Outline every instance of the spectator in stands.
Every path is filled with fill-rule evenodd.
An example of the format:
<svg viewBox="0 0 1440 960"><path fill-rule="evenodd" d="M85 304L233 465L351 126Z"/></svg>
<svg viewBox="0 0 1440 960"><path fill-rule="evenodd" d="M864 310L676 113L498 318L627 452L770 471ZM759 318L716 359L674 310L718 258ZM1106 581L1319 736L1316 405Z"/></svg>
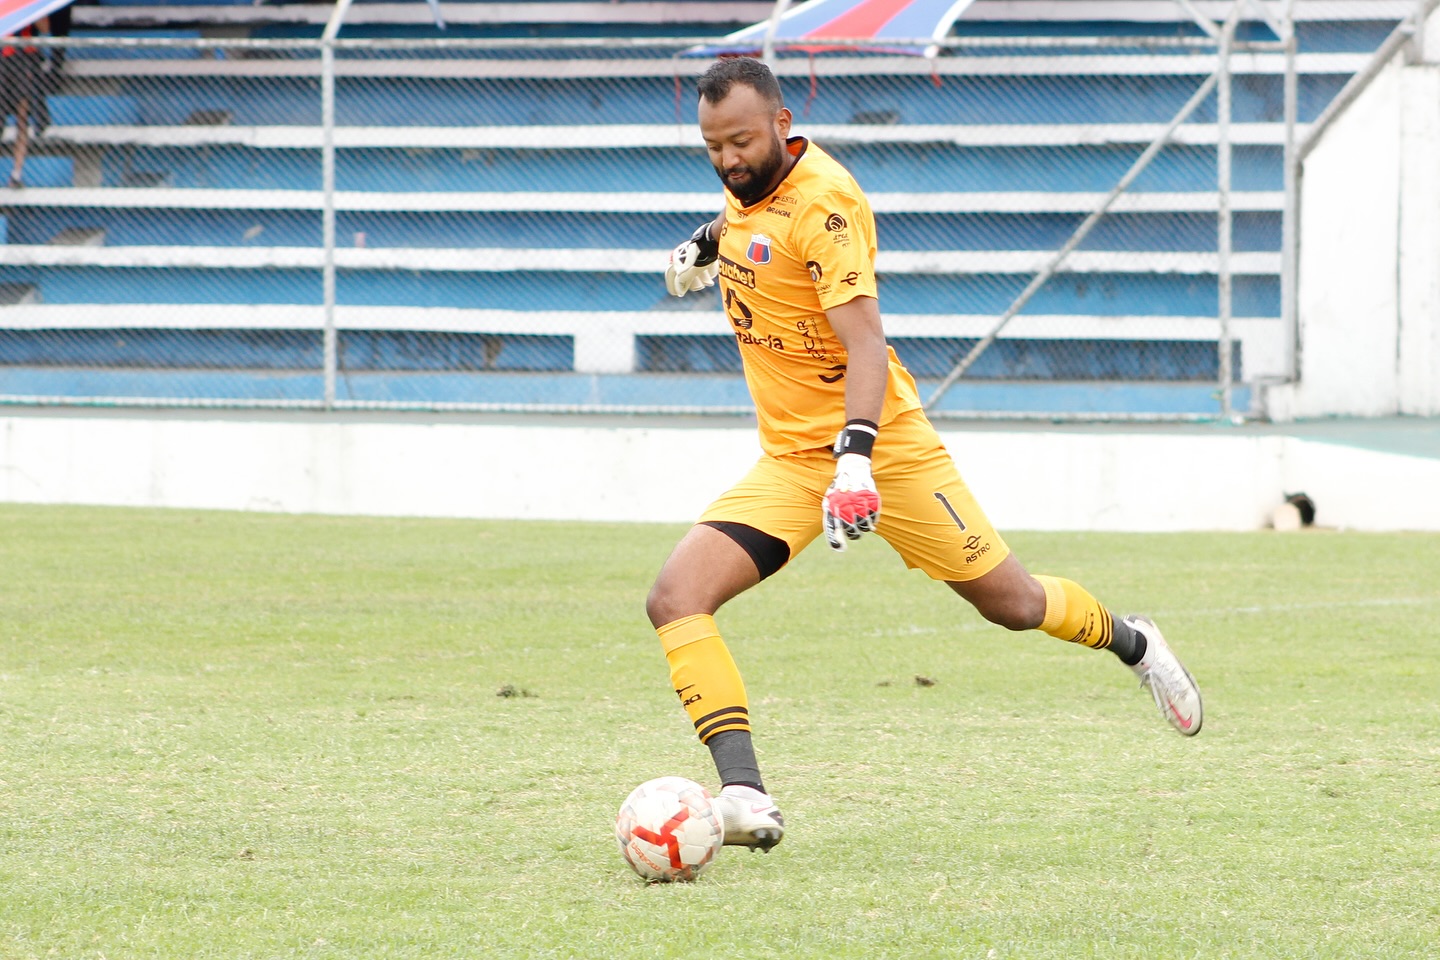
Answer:
<svg viewBox="0 0 1440 960"><path fill-rule="evenodd" d="M886 341L877 298L875 221L867 198L847 170L805 137L790 137L791 117L770 69L753 58L719 60L699 79L699 124L709 157L727 192L723 212L674 250L666 286L674 297L712 285L717 278L756 409L763 455L747 476L706 510L664 563L646 602L669 664L673 687L713 757L722 787L717 800L727 843L768 850L783 838L783 818L763 785L754 750L745 687L713 618L719 606L778 571L822 532L835 551L875 530L909 565L944 583L989 620L1012 630L1038 629L1061 640L1114 652L1148 688L1162 716L1183 735L1195 735L1203 724L1200 692L1153 622L1140 616L1116 617L1077 582L1028 573L983 513L923 410L915 382Z"/></svg>
<svg viewBox="0 0 1440 960"><path fill-rule="evenodd" d="M73 21L73 12L71 4L66 4L51 12L48 16L48 32L51 37L70 37ZM67 51L62 47L51 47L48 52L52 76L58 77L63 70L65 63ZM95 0L89 0L92 4ZM50 92L55 92L53 88Z"/></svg>
<svg viewBox="0 0 1440 960"><path fill-rule="evenodd" d="M12 190L24 187L23 170L28 153L31 127L35 125L38 134L48 125L48 113L43 104L42 75L45 61L37 47L22 46L15 42L0 41L0 92L0 125L12 114L16 120L16 136L8 185ZM48 17L22 29L12 41L49 32Z"/></svg>
<svg viewBox="0 0 1440 960"><path fill-rule="evenodd" d="M42 65L36 100L32 104L32 123L38 136L50 125L49 97L59 94L60 84L66 61L67 49L63 47L51 47L44 51L46 58ZM72 5L66 4L51 12L46 19L48 23L47 33L53 37L70 37L72 28Z"/></svg>

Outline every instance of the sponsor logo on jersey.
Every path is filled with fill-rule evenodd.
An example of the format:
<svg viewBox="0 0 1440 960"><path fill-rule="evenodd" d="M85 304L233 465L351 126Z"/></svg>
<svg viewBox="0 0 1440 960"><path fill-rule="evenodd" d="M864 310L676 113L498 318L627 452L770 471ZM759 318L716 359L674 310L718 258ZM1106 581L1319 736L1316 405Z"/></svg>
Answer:
<svg viewBox="0 0 1440 960"><path fill-rule="evenodd" d="M747 259L757 265L764 265L771 262L771 239L763 234L752 234L746 252Z"/></svg>
<svg viewBox="0 0 1440 960"><path fill-rule="evenodd" d="M823 364L828 364L832 375L818 374L820 380L827 383L833 383L844 377L845 365L835 363L836 358L827 351L825 339L817 319L808 318L797 321L795 326L801 337L801 345L808 356Z"/></svg>
<svg viewBox="0 0 1440 960"><path fill-rule="evenodd" d="M851 286L855 286L860 278L860 273L851 270L842 280L843 283Z"/></svg>
<svg viewBox="0 0 1440 960"><path fill-rule="evenodd" d="M737 329L750 329L753 325L753 313L748 307L735 293L734 289L727 289L724 306L728 318Z"/></svg>
<svg viewBox="0 0 1440 960"><path fill-rule="evenodd" d="M823 277L823 267L816 261L807 261L806 266L809 271L812 281L819 282Z"/></svg>
<svg viewBox="0 0 1440 960"><path fill-rule="evenodd" d="M750 289L756 289L756 275L754 270L734 262L723 256L719 256L720 275L726 279L742 285Z"/></svg>
<svg viewBox="0 0 1440 960"><path fill-rule="evenodd" d="M825 225L826 229L831 232L838 233L844 231L848 225L846 220L838 213L831 213L827 219Z"/></svg>
<svg viewBox="0 0 1440 960"><path fill-rule="evenodd" d="M779 337L772 334L761 336L757 336L747 331L736 331L735 336L739 344L750 346L760 346L782 352L786 349L783 340Z"/></svg>

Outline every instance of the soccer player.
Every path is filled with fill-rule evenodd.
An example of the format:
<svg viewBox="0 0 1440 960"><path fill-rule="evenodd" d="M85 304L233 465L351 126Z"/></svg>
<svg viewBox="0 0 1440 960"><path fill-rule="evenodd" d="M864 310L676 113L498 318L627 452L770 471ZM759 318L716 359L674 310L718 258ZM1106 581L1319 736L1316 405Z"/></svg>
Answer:
<svg viewBox="0 0 1440 960"><path fill-rule="evenodd" d="M814 144L790 134L792 118L770 69L756 59L738 58L715 62L699 79L698 120L711 163L726 188L724 212L675 249L665 277L669 293L678 297L720 282L724 308L736 338L756 411L763 455L746 476L706 509L665 562L647 598L647 613L659 636L674 688L717 768L726 844L769 850L784 837L783 817L765 788L754 752L745 686L713 618L721 605L775 573L822 532L834 551L874 530L908 565L947 585L991 622L1015 631L1035 629L1067 642L1111 651L1141 679L1162 715L1184 736L1198 734L1203 718L1200 692L1153 622L1140 616L1115 617L1077 582L1028 573L982 512L922 408L914 380L885 340L877 296L875 220L865 195L848 171Z"/></svg>

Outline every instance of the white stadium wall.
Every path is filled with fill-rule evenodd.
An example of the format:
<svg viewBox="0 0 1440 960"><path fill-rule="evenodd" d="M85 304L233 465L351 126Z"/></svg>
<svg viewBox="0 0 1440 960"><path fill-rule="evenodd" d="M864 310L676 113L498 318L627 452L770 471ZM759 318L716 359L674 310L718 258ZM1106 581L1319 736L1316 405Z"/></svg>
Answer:
<svg viewBox="0 0 1440 960"><path fill-rule="evenodd" d="M1402 125L1409 147L1401 157L1399 244L1399 315L1401 319L1398 348L1399 413L1427 415L1440 414L1440 63L1428 67L1407 69L1403 92ZM1440 61L1440 16L1431 16L1431 37L1427 42L1436 60Z"/></svg>
<svg viewBox="0 0 1440 960"><path fill-rule="evenodd" d="M1413 63L1399 54L1323 135L1304 165L1299 224L1299 383L1268 390L1266 410L1274 420L1322 416L1440 415L1440 11L1430 16Z"/></svg>
<svg viewBox="0 0 1440 960"><path fill-rule="evenodd" d="M565 418L423 418L410 416L169 412L150 414L50 410L0 415L0 501L367 515L686 522L745 472L759 452L753 426L737 420L660 421ZM1386 455L1286 434L1272 428L1206 427L942 427L942 434L988 513L1002 530L1249 530L1262 528L1286 494L1303 490L1316 500L1324 527L1440 530L1440 457Z"/></svg>

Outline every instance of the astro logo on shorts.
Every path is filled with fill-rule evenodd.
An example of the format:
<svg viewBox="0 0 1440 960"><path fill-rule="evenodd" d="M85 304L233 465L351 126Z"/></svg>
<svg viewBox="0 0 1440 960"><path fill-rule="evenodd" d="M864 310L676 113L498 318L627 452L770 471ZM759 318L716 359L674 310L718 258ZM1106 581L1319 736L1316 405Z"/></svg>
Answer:
<svg viewBox="0 0 1440 960"><path fill-rule="evenodd" d="M747 259L751 262L758 265L764 265L769 263L771 259L771 239L761 234L752 234L746 253Z"/></svg>

